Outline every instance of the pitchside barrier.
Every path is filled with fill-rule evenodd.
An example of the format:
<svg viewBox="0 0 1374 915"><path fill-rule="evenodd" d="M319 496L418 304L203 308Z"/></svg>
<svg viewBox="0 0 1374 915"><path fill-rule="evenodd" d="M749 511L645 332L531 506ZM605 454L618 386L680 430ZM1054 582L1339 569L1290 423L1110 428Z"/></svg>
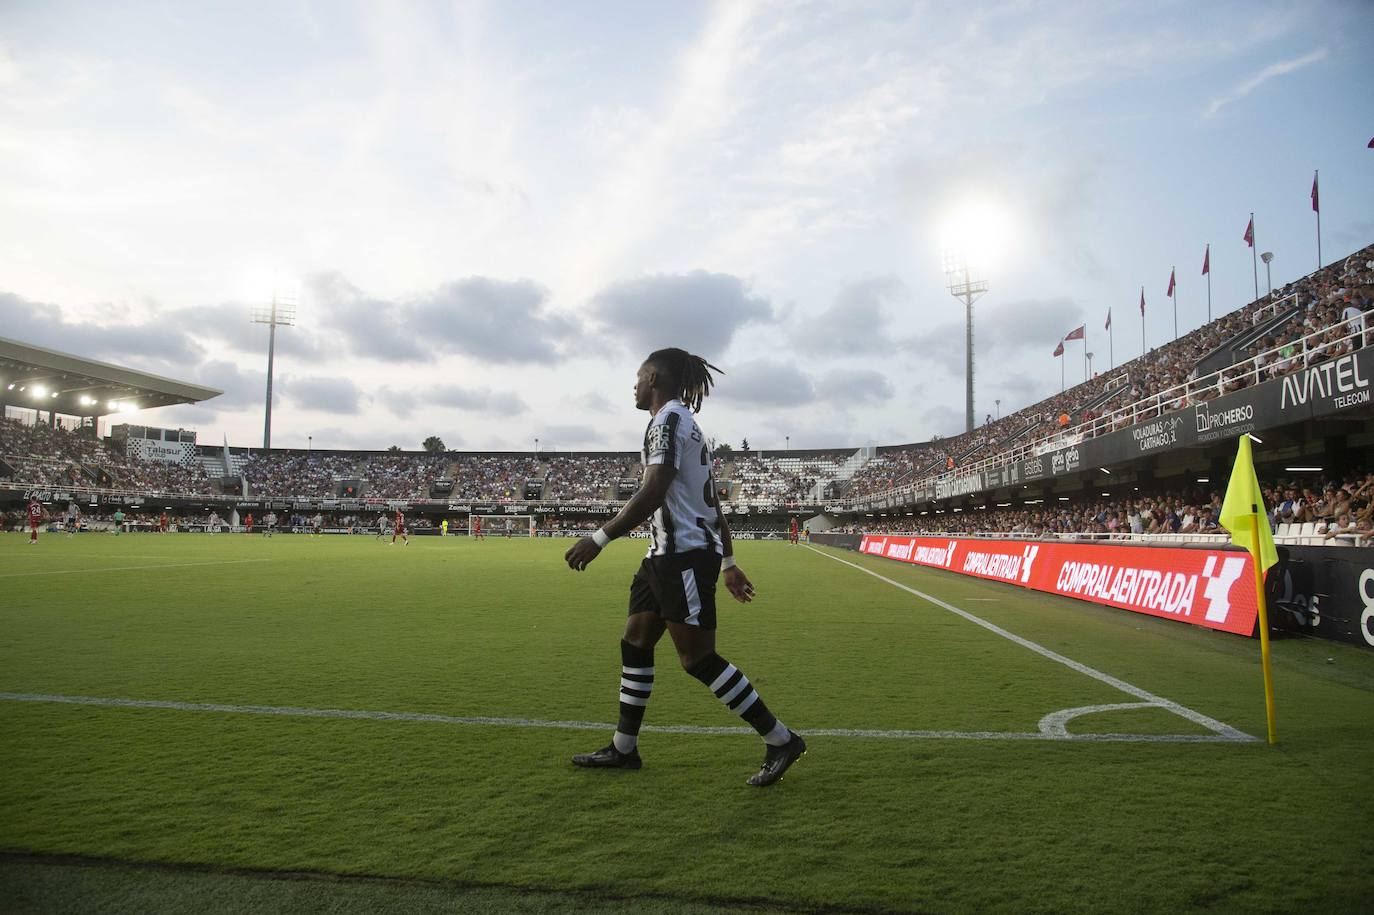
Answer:
<svg viewBox="0 0 1374 915"><path fill-rule="evenodd" d="M1235 548L1170 547L1132 544L933 537L899 535L815 534L813 541L888 559L968 575L1245 636L1256 635L1257 611L1250 554ZM1266 584L1271 626L1374 648L1374 548L1279 547L1280 563L1268 572Z"/></svg>

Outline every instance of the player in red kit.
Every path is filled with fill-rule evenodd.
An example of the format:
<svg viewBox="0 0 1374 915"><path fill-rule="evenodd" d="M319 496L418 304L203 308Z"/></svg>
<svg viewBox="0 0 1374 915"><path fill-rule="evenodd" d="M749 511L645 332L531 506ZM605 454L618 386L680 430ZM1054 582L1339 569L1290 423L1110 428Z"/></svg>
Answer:
<svg viewBox="0 0 1374 915"><path fill-rule="evenodd" d="M797 545L799 542L798 522L794 516L790 521L790 525L789 540L792 545Z"/></svg>
<svg viewBox="0 0 1374 915"><path fill-rule="evenodd" d="M254 521L252 513L248 513L245 517L244 524L246 534L252 534L253 532Z"/></svg>
<svg viewBox="0 0 1374 915"><path fill-rule="evenodd" d="M29 503L27 508L27 512L31 534L29 544L36 544L38 537L38 529L40 524L46 516L46 512L37 498L32 498Z"/></svg>
<svg viewBox="0 0 1374 915"><path fill-rule="evenodd" d="M404 515L400 509L396 509L393 521L393 535L391 543L393 546L398 535L403 539L405 545L409 545L408 536L405 527Z"/></svg>
<svg viewBox="0 0 1374 915"><path fill-rule="evenodd" d="M159 530L162 534L168 532L169 528L169 517L165 511L161 513L159 520Z"/></svg>
<svg viewBox="0 0 1374 915"><path fill-rule="evenodd" d="M479 516L473 519L473 533L474 539L485 539L482 530L482 520Z"/></svg>

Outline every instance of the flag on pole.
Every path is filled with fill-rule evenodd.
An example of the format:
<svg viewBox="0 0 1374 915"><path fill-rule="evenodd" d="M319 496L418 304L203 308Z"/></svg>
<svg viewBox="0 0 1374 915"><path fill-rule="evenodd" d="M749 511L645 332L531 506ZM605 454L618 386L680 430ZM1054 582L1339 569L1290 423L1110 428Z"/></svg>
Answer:
<svg viewBox="0 0 1374 915"><path fill-rule="evenodd" d="M1314 178L1311 190L1311 194L1312 210L1319 213L1319 195L1318 178L1316 172L1314 172Z"/></svg>
<svg viewBox="0 0 1374 915"><path fill-rule="evenodd" d="M1109 308L1106 320L1104 330L1110 330L1111 328L1112 320L1111 309Z"/></svg>
<svg viewBox="0 0 1374 915"><path fill-rule="evenodd" d="M1243 547L1254 556L1261 569L1267 569L1276 563L1278 559L1252 458L1251 438L1247 435L1241 435L1237 456L1229 482L1219 519L1219 524L1231 533L1232 542ZM1259 522L1257 539L1252 539L1250 520L1254 516Z"/></svg>
<svg viewBox="0 0 1374 915"><path fill-rule="evenodd" d="M1264 682L1269 744L1274 744L1277 739L1267 614L1264 589L1264 571L1277 563L1278 559L1253 463L1250 435L1240 435L1237 455L1229 481L1219 520L1221 525L1230 532L1233 543L1246 549L1251 555L1261 646L1262 673Z"/></svg>
<svg viewBox="0 0 1374 915"><path fill-rule="evenodd" d="M1247 226L1243 239L1249 247L1254 247L1254 235L1253 216L1252 216Z"/></svg>
<svg viewBox="0 0 1374 915"><path fill-rule="evenodd" d="M1079 327L1069 332L1064 338L1065 341L1072 340L1081 340L1085 338L1086 329L1086 325L1082 325Z"/></svg>
<svg viewBox="0 0 1374 915"><path fill-rule="evenodd" d="M1145 286L1140 286L1140 316L1145 318Z"/></svg>
<svg viewBox="0 0 1374 915"><path fill-rule="evenodd" d="M1175 292L1175 270L1171 268L1171 274L1166 293L1166 297L1173 297Z"/></svg>
<svg viewBox="0 0 1374 915"><path fill-rule="evenodd" d="M1210 245L1208 244L1205 249L1203 266L1201 271L1202 275L1208 275L1210 272Z"/></svg>
<svg viewBox="0 0 1374 915"><path fill-rule="evenodd" d="M1064 345L1062 339L1057 345L1055 350L1052 355L1055 357L1059 357L1063 355L1065 351Z"/></svg>

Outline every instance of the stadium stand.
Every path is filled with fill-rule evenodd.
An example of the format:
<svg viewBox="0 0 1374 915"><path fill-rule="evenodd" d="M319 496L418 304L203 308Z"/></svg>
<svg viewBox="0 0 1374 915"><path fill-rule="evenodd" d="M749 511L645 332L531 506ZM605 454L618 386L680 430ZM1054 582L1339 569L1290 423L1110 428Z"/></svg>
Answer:
<svg viewBox="0 0 1374 915"><path fill-rule="evenodd" d="M852 451L846 451L802 456L782 455L758 455L736 456L731 464L725 468L725 475L720 481L722 485L729 484L729 498L734 502L752 505L759 504L793 503L813 498L817 485L834 479Z"/></svg>
<svg viewBox="0 0 1374 915"><path fill-rule="evenodd" d="M627 454L608 456L561 456L548 458L544 466L542 498L546 500L585 500L608 501L615 499L615 488L621 479L637 472L638 458Z"/></svg>
<svg viewBox="0 0 1374 915"><path fill-rule="evenodd" d="M805 504L817 510L863 511L876 495L896 499L908 488L1100 435L1352 353L1368 344L1368 312L1374 305L1374 246L1369 246L1117 368L963 434L917 444L798 452L725 454L715 462L718 487L726 506L751 511L750 524L770 524L763 517ZM358 481L361 499L428 501L435 480L452 480L449 502L540 502L556 513L558 503L620 502L638 471L637 455L628 452L555 454L297 451L288 449L263 452L192 444L186 461L170 462L141 458L118 437L96 439L92 425L64 426L7 418L0 422L0 482L15 487L50 487L176 497L219 496L247 499L332 499L343 481ZM1144 506L1133 500L979 510L970 502L927 507L946 515L925 515L922 529L958 532L1115 535L1133 529L1138 516L1143 533L1191 533L1215 498L1155 490ZM1302 510L1273 518L1291 536L1348 540L1367 531L1325 537L1337 514L1317 510L1326 493L1297 493ZM1350 504L1348 526L1368 525L1371 516L1363 486ZM587 518L556 518L563 528L581 530ZM906 523L900 519L876 520L882 526Z"/></svg>
<svg viewBox="0 0 1374 915"><path fill-rule="evenodd" d="M15 482L49 486L59 485L116 488L152 493L212 494L216 490L202 467L130 459L118 454L83 430L72 430L40 424L30 425L7 418L0 420L0 456L10 469L1 478Z"/></svg>
<svg viewBox="0 0 1374 915"><path fill-rule="evenodd" d="M366 497L388 499L427 498L434 480L447 477L451 461L445 456L405 454L371 455L361 462L359 472L363 482L362 494Z"/></svg>
<svg viewBox="0 0 1374 915"><path fill-rule="evenodd" d="M1079 500L1068 498L1051 505L1033 499L1018 507L981 507L970 510L926 511L898 517L870 518L841 527L837 531L924 534L1120 540L1130 539L1197 540L1201 538L1227 540L1226 534L1218 525L1224 494L1220 489L1193 486L1179 491L1163 491L1115 499ZM1374 473L1313 481L1283 480L1261 485L1272 528L1279 543L1363 545L1374 535Z"/></svg>
<svg viewBox="0 0 1374 915"><path fill-rule="evenodd" d="M311 452L274 452L253 454L243 466L243 471L249 485L249 495L256 497L331 497L337 480L358 477L358 455L315 451Z"/></svg>

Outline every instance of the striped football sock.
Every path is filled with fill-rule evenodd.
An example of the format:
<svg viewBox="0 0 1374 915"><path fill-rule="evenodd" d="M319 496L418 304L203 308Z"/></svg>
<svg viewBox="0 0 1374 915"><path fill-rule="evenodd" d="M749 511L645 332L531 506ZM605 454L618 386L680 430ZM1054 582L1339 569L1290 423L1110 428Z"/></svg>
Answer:
<svg viewBox="0 0 1374 915"><path fill-rule="evenodd" d="M636 750L637 738L653 686L654 676L654 657L652 649L645 649L621 640L622 668L619 696L619 719L612 743L619 752L628 753Z"/></svg>
<svg viewBox="0 0 1374 915"><path fill-rule="evenodd" d="M739 715L756 730L769 745L782 746L790 740L790 732L770 711L744 673L717 654L713 653L689 669L688 673L708 686L717 698L730 710Z"/></svg>

